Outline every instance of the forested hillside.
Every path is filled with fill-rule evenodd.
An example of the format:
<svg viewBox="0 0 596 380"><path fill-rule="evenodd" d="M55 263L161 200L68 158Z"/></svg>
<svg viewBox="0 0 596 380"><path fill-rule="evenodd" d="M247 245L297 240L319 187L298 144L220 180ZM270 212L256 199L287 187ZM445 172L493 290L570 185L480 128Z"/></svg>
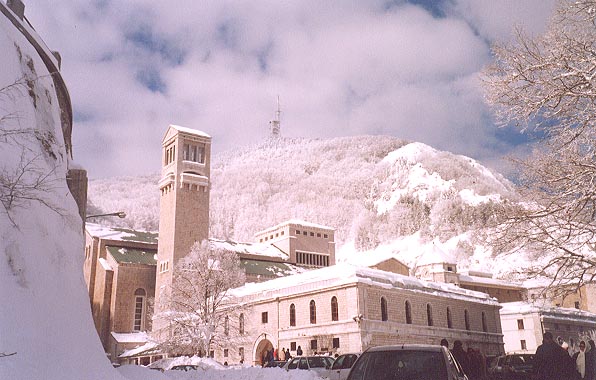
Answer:
<svg viewBox="0 0 596 380"><path fill-rule="evenodd" d="M424 241L445 241L483 226L491 215L497 202L514 196L512 186L501 176L493 173L470 158L436 150L422 143L409 143L392 137L378 136L359 136L325 140L297 139L270 140L260 145L227 152L214 156L212 161L211 220L211 237L251 242L255 232L291 218L296 218L335 227L338 248L349 242L359 250L370 250L381 244L416 233ZM151 176L106 179L90 181L89 196L91 212L125 210L127 219L105 221L139 229L158 230L158 174ZM462 249L473 249L460 244Z"/></svg>

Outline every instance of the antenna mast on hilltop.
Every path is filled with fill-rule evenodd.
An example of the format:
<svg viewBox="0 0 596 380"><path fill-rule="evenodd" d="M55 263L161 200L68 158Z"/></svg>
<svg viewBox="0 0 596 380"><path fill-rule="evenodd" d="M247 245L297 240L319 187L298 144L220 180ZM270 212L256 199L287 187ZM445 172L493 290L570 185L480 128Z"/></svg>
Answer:
<svg viewBox="0 0 596 380"><path fill-rule="evenodd" d="M281 115L280 105L279 94L277 97L277 105L276 118L269 123L270 125L270 137L273 138L279 138L280 136L280 113Z"/></svg>

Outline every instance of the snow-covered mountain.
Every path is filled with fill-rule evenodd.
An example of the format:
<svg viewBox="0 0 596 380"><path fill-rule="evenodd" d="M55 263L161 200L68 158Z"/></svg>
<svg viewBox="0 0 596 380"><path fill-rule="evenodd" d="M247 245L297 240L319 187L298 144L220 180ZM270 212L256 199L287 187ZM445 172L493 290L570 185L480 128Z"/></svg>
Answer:
<svg viewBox="0 0 596 380"><path fill-rule="evenodd" d="M471 158L437 150L422 143L411 143L388 136L359 136L328 139L287 139L269 140L260 145L222 153L212 158L211 237L252 242L254 233L288 219L296 218L336 228L336 241L339 252L372 251L391 245L401 246L415 237L418 246L438 241L453 249L462 261L482 268L482 257L475 257L479 248L472 240L475 230L483 227L492 214L497 203L516 196L513 187L503 176L492 172ZM120 221L110 220L132 228L157 230L159 203L156 175L150 176L91 180L89 190L90 208L95 211L124 210L129 217ZM402 257L411 264L416 258Z"/></svg>

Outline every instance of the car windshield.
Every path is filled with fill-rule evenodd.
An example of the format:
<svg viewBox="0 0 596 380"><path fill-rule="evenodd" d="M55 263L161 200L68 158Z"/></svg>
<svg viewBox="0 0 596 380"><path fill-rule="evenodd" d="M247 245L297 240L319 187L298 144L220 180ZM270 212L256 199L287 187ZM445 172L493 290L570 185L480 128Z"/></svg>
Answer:
<svg viewBox="0 0 596 380"><path fill-rule="evenodd" d="M308 357L308 362L309 368L329 368L332 364L331 359L327 357Z"/></svg>
<svg viewBox="0 0 596 380"><path fill-rule="evenodd" d="M349 380L425 380L429 379L438 380L447 380L447 372L444 357L442 352L403 350L388 351L368 352L363 354L350 373Z"/></svg>

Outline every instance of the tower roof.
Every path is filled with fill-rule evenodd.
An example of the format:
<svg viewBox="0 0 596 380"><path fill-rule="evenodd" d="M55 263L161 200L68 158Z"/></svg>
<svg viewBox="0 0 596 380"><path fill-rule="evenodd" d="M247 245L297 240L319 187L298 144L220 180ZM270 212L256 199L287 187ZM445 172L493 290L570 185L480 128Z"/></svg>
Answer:
<svg viewBox="0 0 596 380"><path fill-rule="evenodd" d="M166 139L169 133L170 129L174 129L180 132L201 137L211 138L211 136L204 132L199 130L193 129L172 124L170 124L164 136L164 140Z"/></svg>

